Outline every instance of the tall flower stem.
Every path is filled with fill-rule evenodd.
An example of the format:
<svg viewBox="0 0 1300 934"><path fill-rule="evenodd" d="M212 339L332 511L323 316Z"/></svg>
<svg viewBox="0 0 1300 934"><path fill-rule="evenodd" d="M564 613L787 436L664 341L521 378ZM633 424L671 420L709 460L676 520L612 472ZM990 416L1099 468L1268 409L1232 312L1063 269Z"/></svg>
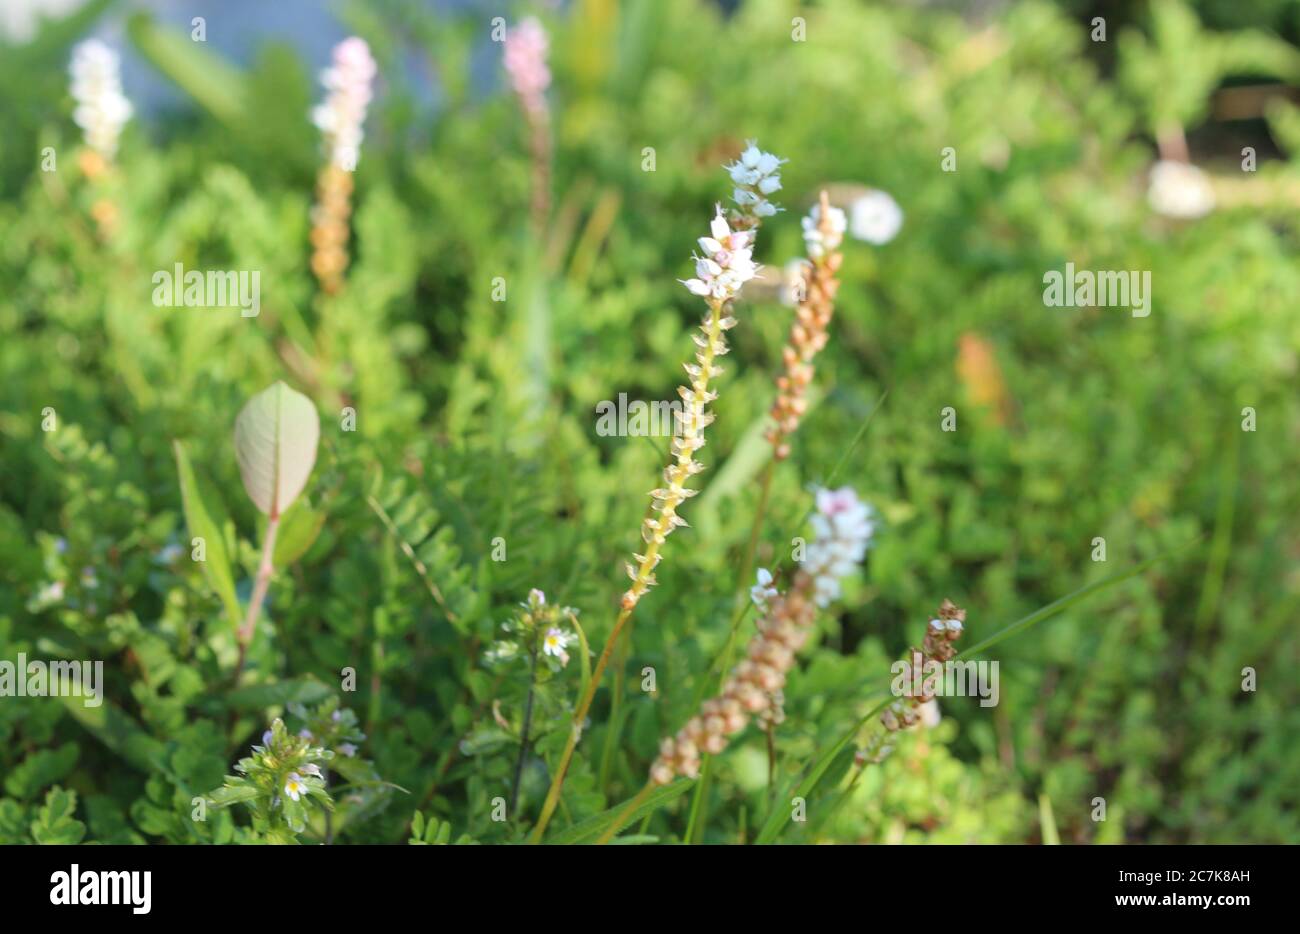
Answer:
<svg viewBox="0 0 1300 934"><path fill-rule="evenodd" d="M667 533L672 529L677 507L687 496L683 485L693 471L693 457L706 421L704 410L715 358L722 352L726 302L716 298L709 298L709 314L704 327L705 343L698 357L700 367L692 381L691 397L682 415L681 436L674 441L674 463L666 470L667 488L660 492L660 520L648 519L646 527L659 530L657 534L649 536L644 554L638 556L638 563L632 574L633 584L624 596L621 608L596 664L586 691L574 713L570 732L531 838L534 843L540 842L557 805L571 759L596 692L618 641L636 606L639 598L654 581L653 571L659 560L660 547Z"/></svg>
<svg viewBox="0 0 1300 934"><path fill-rule="evenodd" d="M280 518L276 515L269 518L263 545L260 563L245 620L238 633L239 653L234 678L237 683L244 667L248 645L251 641L270 582L274 572L274 549Z"/></svg>
<svg viewBox="0 0 1300 934"><path fill-rule="evenodd" d="M551 180L551 149L549 119L545 110L537 113L530 112L531 199L530 210L532 228L536 237L544 238L550 213Z"/></svg>
<svg viewBox="0 0 1300 934"><path fill-rule="evenodd" d="M526 701L522 727L520 747L513 778L510 809L511 814L516 813L523 769L530 741L531 723L537 679L537 637L534 635L530 658L530 681Z"/></svg>

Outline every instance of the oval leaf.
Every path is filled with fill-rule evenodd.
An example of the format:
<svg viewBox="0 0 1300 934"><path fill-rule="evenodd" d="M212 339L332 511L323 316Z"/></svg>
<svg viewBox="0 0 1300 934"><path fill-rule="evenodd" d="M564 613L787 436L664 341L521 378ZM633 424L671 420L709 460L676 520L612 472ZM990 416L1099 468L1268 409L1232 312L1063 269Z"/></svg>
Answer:
<svg viewBox="0 0 1300 934"><path fill-rule="evenodd" d="M301 492L314 465L319 437L319 419L315 407L308 398L279 381L250 400L238 416L235 426L235 448L245 490L258 508L272 518L278 518Z"/></svg>

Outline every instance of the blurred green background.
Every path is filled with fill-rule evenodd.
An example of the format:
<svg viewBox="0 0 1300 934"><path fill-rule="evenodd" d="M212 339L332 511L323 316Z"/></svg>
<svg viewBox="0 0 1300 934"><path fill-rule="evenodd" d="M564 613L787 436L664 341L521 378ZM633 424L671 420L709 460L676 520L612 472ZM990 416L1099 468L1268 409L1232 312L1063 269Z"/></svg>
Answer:
<svg viewBox="0 0 1300 934"><path fill-rule="evenodd" d="M477 654L531 586L578 608L594 647L604 642L667 439L597 437L594 406L603 399L673 399L700 309L677 281L727 184L721 169L751 137L785 158L784 212L764 226L756 257L775 271L802 251L798 221L824 184L885 189L906 214L901 234L880 248L849 240L830 344L818 360L818 398L777 475L759 560L779 562L808 508L808 488L838 472L882 513L877 547L789 681L777 776L792 777L875 702L872 693L944 596L967 608L970 643L1077 588L1194 540L1146 573L1000 645L1001 704L941 700L942 723L912 734L847 792L848 760L833 767L781 840L860 842L1299 842L1299 380L1300 3L900 3L661 0L437 8L402 0L333 6L339 30L368 40L381 70L357 173L348 289L327 301L310 275L308 232L320 143L308 117L327 50L307 61L291 28L262 36L242 62L161 15L94 1L0 54L0 657L105 658L108 715L47 700L0 698L0 841L221 842L250 838L239 813L192 822L191 799L213 789L288 697L317 701L353 666L359 691L342 697L361 717L379 774L406 790L345 802L334 830L339 841L401 842L417 809L484 843L518 838L519 826L491 820L491 800L508 789L515 751L491 708L517 716L517 689L482 666ZM637 616L618 719L602 691L567 784L557 829L631 796L642 784L659 736L679 728L725 636L767 449L760 436L791 315L768 287L742 303L695 499ZM229 691L235 636L204 574L166 550L188 542L171 442L181 439L213 491L243 599L257 562L258 517L240 488L230 429L244 399L280 378L311 396L322 410L322 452L307 492L323 530L301 559L276 578L242 693ZM117 208L113 236L96 232L96 192L79 173L66 75L71 44L112 21L107 34L169 94L128 124L108 198ZM542 239L528 231L528 136L489 36L491 15L538 13L552 35L553 215ZM769 809L765 740L752 730L715 764L698 833L709 843L748 840ZM262 270L262 315L151 305L153 271L187 267ZM1215 185L1216 210L1193 222L1160 217L1146 200L1158 133L1175 126ZM1153 312L1043 306L1042 275L1069 262L1082 269L1150 270ZM563 695L523 783L523 827L537 811L563 731ZM646 833L678 841L688 825L689 794L655 814ZM455 612L450 624L398 542L412 546ZM638 690L642 667L657 669L658 696ZM356 433L338 429L343 405L356 409ZM1092 16L1107 17L1105 42L1090 39ZM958 411L958 431L939 430L946 406ZM940 170L943 148L956 149L957 172ZM57 171L40 171L45 146L58 153ZM1242 171L1242 147L1256 150L1257 171ZM1258 691L1242 691L1244 667L1257 671ZM395 517L394 536L366 497Z"/></svg>

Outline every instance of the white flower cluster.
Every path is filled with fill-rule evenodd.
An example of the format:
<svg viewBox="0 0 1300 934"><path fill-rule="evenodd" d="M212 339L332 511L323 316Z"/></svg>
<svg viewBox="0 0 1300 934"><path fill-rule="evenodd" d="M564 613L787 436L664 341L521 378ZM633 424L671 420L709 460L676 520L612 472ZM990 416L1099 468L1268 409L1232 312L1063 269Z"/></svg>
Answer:
<svg viewBox="0 0 1300 934"><path fill-rule="evenodd" d="M115 51L99 40L89 39L74 47L70 66L71 94L76 103L73 119L83 131L87 145L106 159L111 159L115 154L122 129L133 113L132 106L122 92L119 74L119 57Z"/></svg>
<svg viewBox="0 0 1300 934"><path fill-rule="evenodd" d="M827 223L823 224L821 205L816 203L802 222L803 232L807 253L810 258L819 259L838 248L842 242L847 225L846 216L841 209L831 206L827 215Z"/></svg>
<svg viewBox="0 0 1300 934"><path fill-rule="evenodd" d="M340 169L350 172L355 170L363 137L363 124L372 94L371 86L377 69L366 41L357 37L350 37L337 45L333 52L333 65L322 72L321 79L328 94L325 101L313 109L312 120L324 135L330 161Z"/></svg>
<svg viewBox="0 0 1300 934"><path fill-rule="evenodd" d="M1196 219L1209 214L1215 206L1215 195L1208 176L1199 168L1184 162L1172 160L1160 160L1151 170L1148 197L1151 207L1158 213L1175 219Z"/></svg>
<svg viewBox="0 0 1300 934"><path fill-rule="evenodd" d="M820 489L816 494L816 510L811 520L817 538L807 545L801 567L813 579L813 595L818 606L825 606L840 595L839 579L851 573L862 560L875 530L875 522L871 508L859 500L853 488L844 487L837 490Z"/></svg>
<svg viewBox="0 0 1300 934"><path fill-rule="evenodd" d="M710 228L711 236L701 237L698 241L705 255L696 257L696 278L681 281L692 293L702 297L724 300L734 299L744 284L755 277L758 268L752 259L752 246L754 235L752 231L732 231L719 208Z"/></svg>
<svg viewBox="0 0 1300 934"><path fill-rule="evenodd" d="M779 592L773 585L773 576L767 568L758 568L756 575L756 584L750 588L751 600L760 613L766 611L769 601L778 596Z"/></svg>
<svg viewBox="0 0 1300 934"><path fill-rule="evenodd" d="M779 169L785 161L772 154L761 151L754 141L749 141L746 148L735 163L725 167L736 187L732 197L742 213L759 219L772 216L781 210L766 197L782 188Z"/></svg>
<svg viewBox="0 0 1300 934"><path fill-rule="evenodd" d="M851 203L849 210L850 217L849 230L854 238L879 246L891 241L900 230L903 222L903 213L899 205L888 193L878 190L872 190Z"/></svg>

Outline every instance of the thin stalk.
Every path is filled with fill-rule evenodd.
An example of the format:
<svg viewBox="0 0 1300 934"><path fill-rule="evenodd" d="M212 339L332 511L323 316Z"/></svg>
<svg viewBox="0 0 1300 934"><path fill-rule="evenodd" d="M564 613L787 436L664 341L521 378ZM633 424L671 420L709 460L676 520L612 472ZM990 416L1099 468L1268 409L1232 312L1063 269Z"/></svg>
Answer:
<svg viewBox="0 0 1300 934"><path fill-rule="evenodd" d="M412 565L434 601L444 613L449 621L454 624L459 622L458 616L452 611L440 589L433 581L428 568L419 558L410 544L404 540L394 521L376 498L372 495L367 495L366 502L379 518Z"/></svg>
<svg viewBox="0 0 1300 934"><path fill-rule="evenodd" d="M251 641L270 582L274 572L273 552L280 519L279 514L270 516L263 544L260 563L245 620L238 633L239 653L234 678L237 683L244 667L248 645Z"/></svg>
<svg viewBox="0 0 1300 934"><path fill-rule="evenodd" d="M707 792L711 771L712 756L704 756L702 760L699 777L688 814L688 820L686 829L683 839L688 844L696 844L701 842L703 838L703 825L702 816L704 807L703 803Z"/></svg>
<svg viewBox="0 0 1300 934"><path fill-rule="evenodd" d="M775 777L777 757L775 739L775 724L769 721L767 725L766 731L768 762L768 784L769 800L775 793Z"/></svg>
<svg viewBox="0 0 1300 934"><path fill-rule="evenodd" d="M559 766L553 778L536 825L531 836L531 842L540 843L546 827L559 801L559 795L567 770L600 681L608 664L614 647L633 609L628 608L621 611L599 657L587 689L574 713L568 740L562 754Z"/></svg>
<svg viewBox="0 0 1300 934"><path fill-rule="evenodd" d="M549 789L536 825L530 838L532 843L539 843L558 804L563 783L584 723L608 663L622 633L636 606L635 601L621 609L596 665L587 689L575 711L568 739ZM708 378L721 337L726 305L721 301L711 300L707 342L701 365L706 376L700 390L707 390ZM637 570L632 590L638 593L642 592L656 565L661 542L652 536Z"/></svg>
<svg viewBox="0 0 1300 934"><path fill-rule="evenodd" d="M769 460L760 479L760 494L744 558L741 565L739 578L740 598L743 602L744 586L752 574L757 545L766 513L776 464L776 460Z"/></svg>
<svg viewBox="0 0 1300 934"><path fill-rule="evenodd" d="M550 197L551 151L549 119L545 112L535 113L530 110L528 116L530 129L531 181L531 199L530 210L533 232L539 241L544 238L550 210Z"/></svg>
<svg viewBox="0 0 1300 934"><path fill-rule="evenodd" d="M525 709L521 735L521 742L513 779L510 808L510 814L516 813L523 769L530 740L531 722L537 678L537 638L535 633L530 658L530 680Z"/></svg>
<svg viewBox="0 0 1300 934"><path fill-rule="evenodd" d="M325 845L333 845L332 811L326 809L324 814L325 830ZM323 782L328 793L329 786L330 774L328 770L324 770L323 775Z"/></svg>
<svg viewBox="0 0 1300 934"><path fill-rule="evenodd" d="M628 803L597 841L595 845L605 845L611 841L628 817L632 813L643 803L645 799L652 791L654 787L653 782L647 782L637 794Z"/></svg>

